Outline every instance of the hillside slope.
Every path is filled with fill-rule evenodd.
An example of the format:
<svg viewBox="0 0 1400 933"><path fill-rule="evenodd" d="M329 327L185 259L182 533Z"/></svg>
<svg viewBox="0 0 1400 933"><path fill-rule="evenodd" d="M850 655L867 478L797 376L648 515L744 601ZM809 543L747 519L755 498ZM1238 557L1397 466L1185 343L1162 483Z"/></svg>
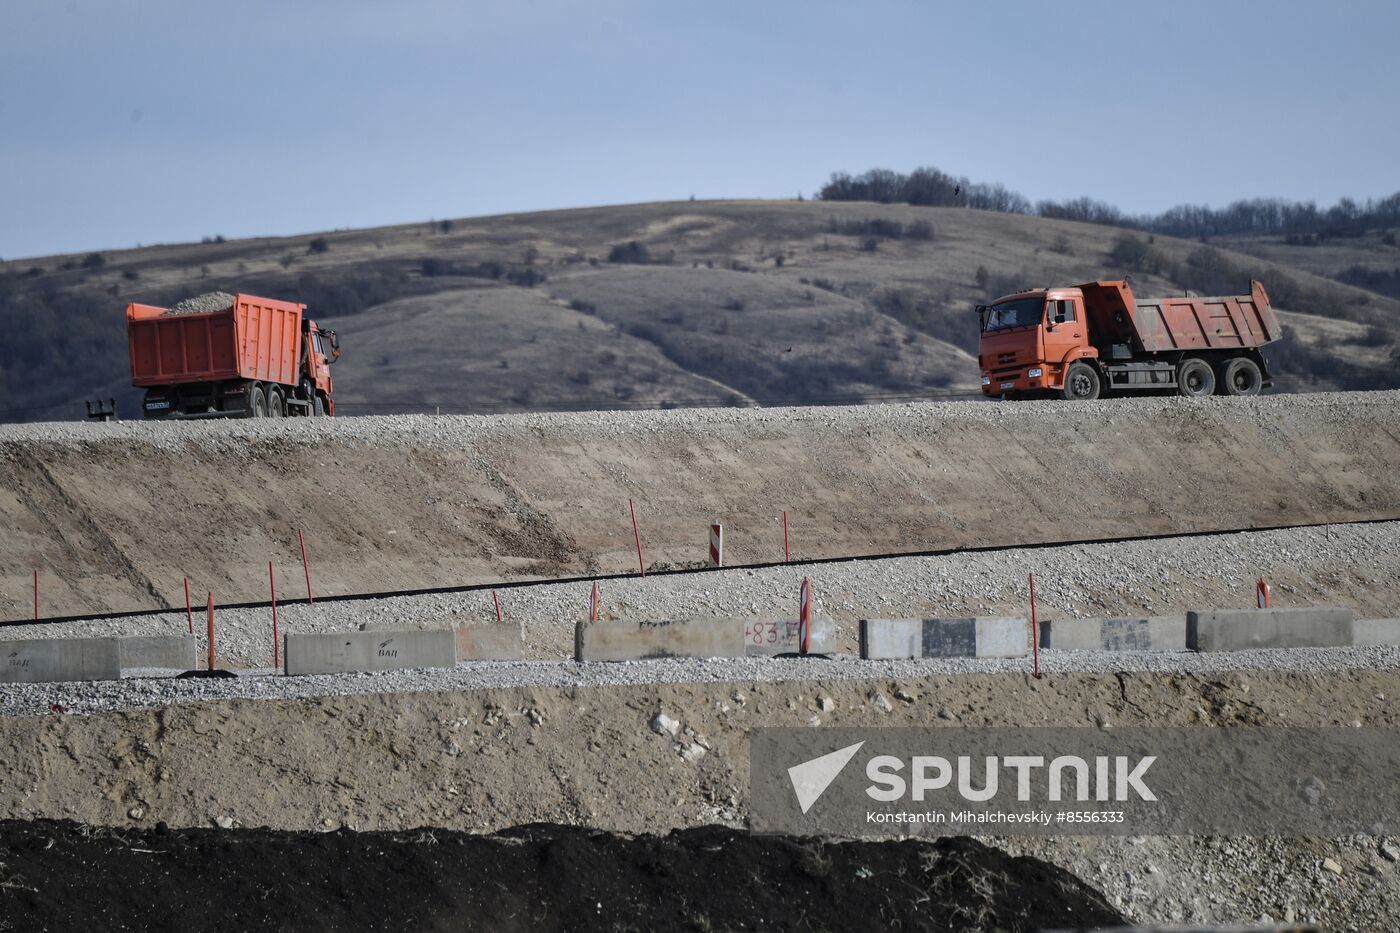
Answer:
<svg viewBox="0 0 1400 933"><path fill-rule="evenodd" d="M0 349L0 420L80 417L83 398L117 396L128 414L138 410L127 380L123 308L131 300L162 304L217 287L305 300L318 320L341 331L347 353L335 374L344 412L467 412L765 404L813 404L955 396L977 392L975 303L1019 287L1129 275L1143 293L1213 285L1244 292L1250 274L1264 279L1281 308L1352 321L1364 329L1345 340L1322 339L1309 316L1289 319L1299 333L1271 350L1282 390L1400 385L1389 363L1400 302L1262 259L1163 237L1122 245L1135 235L1116 228L975 210L852 202L668 202L515 215L278 238L165 246L0 264L0 323L9 338Z"/></svg>

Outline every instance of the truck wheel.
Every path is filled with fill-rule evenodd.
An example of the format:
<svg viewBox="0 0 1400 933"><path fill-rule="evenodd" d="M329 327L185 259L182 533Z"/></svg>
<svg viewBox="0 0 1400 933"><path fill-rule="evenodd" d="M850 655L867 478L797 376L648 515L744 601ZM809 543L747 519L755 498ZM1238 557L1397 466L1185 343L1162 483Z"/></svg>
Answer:
<svg viewBox="0 0 1400 933"><path fill-rule="evenodd" d="M1259 366L1252 360L1246 357L1238 357L1229 361L1225 367L1221 376L1222 387L1225 394L1233 396L1255 396L1261 392L1263 377Z"/></svg>
<svg viewBox="0 0 1400 933"><path fill-rule="evenodd" d="M1178 373L1178 393L1185 397L1201 397L1213 394L1216 382L1214 372L1204 360L1192 357L1181 364Z"/></svg>
<svg viewBox="0 0 1400 933"><path fill-rule="evenodd" d="M247 391L247 403L246 418L262 418L267 417L267 397L263 386L258 383L252 383Z"/></svg>
<svg viewBox="0 0 1400 933"><path fill-rule="evenodd" d="M1061 394L1064 399L1071 400L1093 400L1099 397L1101 389L1101 383L1098 372L1089 364L1082 362L1074 362L1068 369Z"/></svg>
<svg viewBox="0 0 1400 933"><path fill-rule="evenodd" d="M325 409L323 397L319 394L314 395L314 401L312 410L313 416L320 417L325 415Z"/></svg>
<svg viewBox="0 0 1400 933"><path fill-rule="evenodd" d="M286 416L286 411L282 389L276 385L269 388L267 396L268 412L269 417L278 418Z"/></svg>

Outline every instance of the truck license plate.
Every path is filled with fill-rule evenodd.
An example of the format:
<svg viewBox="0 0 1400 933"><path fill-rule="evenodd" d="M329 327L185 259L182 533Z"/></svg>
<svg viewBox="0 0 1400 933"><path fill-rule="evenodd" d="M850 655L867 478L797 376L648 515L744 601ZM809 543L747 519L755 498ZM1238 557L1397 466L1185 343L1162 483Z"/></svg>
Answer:
<svg viewBox="0 0 1400 933"><path fill-rule="evenodd" d="M167 401L157 401L153 402L145 402L145 410L161 410L170 408L170 403Z"/></svg>
<svg viewBox="0 0 1400 933"><path fill-rule="evenodd" d="M1002 389L1012 389L1015 385L1014 381L1009 381L1007 382L1001 382L999 388Z"/></svg>

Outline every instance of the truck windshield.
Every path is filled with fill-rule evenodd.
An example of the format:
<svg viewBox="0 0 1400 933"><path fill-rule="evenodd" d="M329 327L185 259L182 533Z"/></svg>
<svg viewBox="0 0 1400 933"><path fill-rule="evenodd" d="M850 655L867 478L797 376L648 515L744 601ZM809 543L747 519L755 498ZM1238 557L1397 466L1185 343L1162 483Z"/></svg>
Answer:
<svg viewBox="0 0 1400 933"><path fill-rule="evenodd" d="M984 331L991 331L1013 327L1037 324L1041 323L1045 302L1043 297L1010 300L992 305L987 312Z"/></svg>

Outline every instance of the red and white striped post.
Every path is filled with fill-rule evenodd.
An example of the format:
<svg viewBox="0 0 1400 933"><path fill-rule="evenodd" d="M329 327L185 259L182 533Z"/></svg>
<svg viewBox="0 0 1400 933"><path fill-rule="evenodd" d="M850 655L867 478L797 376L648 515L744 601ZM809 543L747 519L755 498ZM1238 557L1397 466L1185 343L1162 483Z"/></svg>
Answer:
<svg viewBox="0 0 1400 933"><path fill-rule="evenodd" d="M189 587L189 581L187 575L184 578L184 590L187 612L187 621L189 634L193 634L193 623L192 610Z"/></svg>
<svg viewBox="0 0 1400 933"><path fill-rule="evenodd" d="M1258 581L1256 591L1257 608L1262 609L1266 609L1271 608L1271 590L1265 579L1261 576Z"/></svg>
<svg viewBox="0 0 1400 933"><path fill-rule="evenodd" d="M723 567L723 527L721 523L711 523L710 527L709 544L709 567L714 568Z"/></svg>
<svg viewBox="0 0 1400 933"><path fill-rule="evenodd" d="M595 579L592 584L591 591L589 617L590 624L598 622L599 606L599 594L598 585Z"/></svg>
<svg viewBox="0 0 1400 933"><path fill-rule="evenodd" d="M799 594L799 629L800 651L805 656L809 650L811 610L811 586L809 578L804 577Z"/></svg>
<svg viewBox="0 0 1400 933"><path fill-rule="evenodd" d="M492 590L492 597L494 605L497 622L499 623L503 622L503 615L499 599L495 590Z"/></svg>
<svg viewBox="0 0 1400 933"><path fill-rule="evenodd" d="M635 506L633 500L629 497L629 510L630 510L639 563L639 571L641 576L645 577L645 568L635 510Z"/></svg>
<svg viewBox="0 0 1400 933"><path fill-rule="evenodd" d="M784 546L784 562L786 563L790 561L789 541L788 518L788 514L785 509L782 514L783 522Z"/></svg>
<svg viewBox="0 0 1400 933"><path fill-rule="evenodd" d="M314 604L309 569L309 564L307 556L304 535L302 529L298 528L298 535L300 546L301 556L303 561L308 601L309 604Z"/></svg>
<svg viewBox="0 0 1400 933"><path fill-rule="evenodd" d="M1039 649L1038 626L1035 595L1034 572L1029 572L1029 579L1031 610L1031 628L1033 655L1033 676L1037 679L1041 678L1039 662Z"/></svg>
<svg viewBox="0 0 1400 933"><path fill-rule="evenodd" d="M274 669L280 667L280 654L278 628L277 603L275 588L275 580L273 563L269 560L269 582L271 601L272 623L272 633L274 645Z"/></svg>
<svg viewBox="0 0 1400 933"><path fill-rule="evenodd" d="M214 603L211 591L208 595L207 622L208 666L209 671L215 670L216 664L215 639L214 612Z"/></svg>

